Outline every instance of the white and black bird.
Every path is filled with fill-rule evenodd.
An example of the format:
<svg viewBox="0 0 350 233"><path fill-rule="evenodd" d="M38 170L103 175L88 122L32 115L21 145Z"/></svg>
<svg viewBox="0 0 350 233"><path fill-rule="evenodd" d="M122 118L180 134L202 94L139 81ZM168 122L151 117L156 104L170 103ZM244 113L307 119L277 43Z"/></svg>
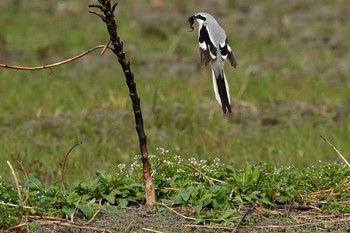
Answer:
<svg viewBox="0 0 350 233"><path fill-rule="evenodd" d="M191 31L194 30L193 26L195 19L199 25L198 35L201 64L208 65L210 62L212 70L213 84L215 95L217 100L221 106L224 113L231 112L231 105L229 88L224 71L224 62L226 58L229 60L231 65L235 68L237 67L237 61L233 52L231 48L228 43L226 34L224 30L218 23L213 16L208 13L202 12L194 15L188 18L190 25Z"/></svg>

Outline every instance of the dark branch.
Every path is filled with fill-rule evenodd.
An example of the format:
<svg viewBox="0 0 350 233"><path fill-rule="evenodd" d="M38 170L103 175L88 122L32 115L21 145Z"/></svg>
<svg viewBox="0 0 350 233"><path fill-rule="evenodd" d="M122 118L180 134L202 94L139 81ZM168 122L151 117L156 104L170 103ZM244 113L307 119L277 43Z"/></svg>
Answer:
<svg viewBox="0 0 350 233"><path fill-rule="evenodd" d="M140 103L140 99L137 92L136 84L134 80L134 75L131 69L130 63L125 54L123 50L123 43L120 39L117 32L117 25L115 20L114 13L117 3L115 3L112 7L109 0L98 0L101 5L89 5L90 8L97 8L101 10L104 15L90 10L90 12L100 17L106 24L109 35L110 35L111 49L117 57L120 64L123 70L129 90L129 95L132 101L132 103L137 131L139 140L139 145L143 167L143 176L145 184L146 196L146 205L155 205L155 197L153 184L151 178L151 165L148 156L147 142L147 138L144 130L142 113Z"/></svg>

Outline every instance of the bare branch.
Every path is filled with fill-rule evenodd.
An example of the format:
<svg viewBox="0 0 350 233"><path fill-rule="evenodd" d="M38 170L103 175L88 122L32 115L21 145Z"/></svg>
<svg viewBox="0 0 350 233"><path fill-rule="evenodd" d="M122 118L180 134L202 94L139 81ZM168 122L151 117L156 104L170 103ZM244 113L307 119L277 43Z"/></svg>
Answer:
<svg viewBox="0 0 350 233"><path fill-rule="evenodd" d="M149 160L148 154L147 143L147 138L144 130L142 113L140 103L140 98L138 95L136 85L130 63L125 54L123 50L123 43L119 38L117 30L117 26L114 15L114 11L117 5L116 3L111 7L110 0L98 0L101 6L94 5L90 5L90 7L95 8L99 8L103 12L104 16L101 16L100 13L90 12L100 17L106 24L112 46L111 50L117 55L118 61L122 67L129 90L129 95L132 101L136 126L137 131L139 140L139 146L141 154L141 158L143 165L143 177L145 185L146 197L146 206L151 206L155 205L156 201L155 195L154 188L151 175L151 164Z"/></svg>
<svg viewBox="0 0 350 233"><path fill-rule="evenodd" d="M103 11L103 7L100 5L95 4L91 4L89 5L88 6L88 7L93 8L97 8L101 10L102 11Z"/></svg>
<svg viewBox="0 0 350 233"><path fill-rule="evenodd" d="M116 7L117 7L118 4L116 2L114 5L113 3L112 10L111 9L112 13L114 12Z"/></svg>
<svg viewBox="0 0 350 233"><path fill-rule="evenodd" d="M31 71L45 69L50 69L57 66L63 65L63 64L71 62L80 58L86 55L95 50L100 49L102 48L103 50L106 46L104 45L99 45L86 51L78 55L67 59L56 63L40 66L31 67L23 66L15 66L3 64L0 64L0 68L4 68L20 70L27 70Z"/></svg>
<svg viewBox="0 0 350 233"><path fill-rule="evenodd" d="M105 21L105 17L101 14L97 12L90 10L89 9L89 13L90 13L94 14L98 16L104 21Z"/></svg>

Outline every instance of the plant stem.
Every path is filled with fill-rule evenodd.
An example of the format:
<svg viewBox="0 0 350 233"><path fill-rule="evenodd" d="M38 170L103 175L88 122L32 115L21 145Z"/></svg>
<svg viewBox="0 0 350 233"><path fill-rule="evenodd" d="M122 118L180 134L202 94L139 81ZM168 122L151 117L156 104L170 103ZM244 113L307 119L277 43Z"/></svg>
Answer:
<svg viewBox="0 0 350 233"><path fill-rule="evenodd" d="M142 114L140 103L140 98L138 95L135 81L134 80L134 75L131 69L129 60L127 59L123 50L123 43L118 35L117 30L117 26L114 15L114 11L117 4L111 5L110 0L98 0L101 5L89 5L90 8L97 8L101 10L104 14L99 13L94 11L89 11L92 13L100 17L106 24L110 37L110 41L112 45L111 49L116 55L125 75L127 85L129 89L129 95L132 101L133 108L137 132L139 140L139 145L143 167L143 177L145 185L146 199L146 206L151 206L155 205L156 201L155 195L154 188L151 175L151 164L149 160L148 154L147 143L147 138L144 130Z"/></svg>

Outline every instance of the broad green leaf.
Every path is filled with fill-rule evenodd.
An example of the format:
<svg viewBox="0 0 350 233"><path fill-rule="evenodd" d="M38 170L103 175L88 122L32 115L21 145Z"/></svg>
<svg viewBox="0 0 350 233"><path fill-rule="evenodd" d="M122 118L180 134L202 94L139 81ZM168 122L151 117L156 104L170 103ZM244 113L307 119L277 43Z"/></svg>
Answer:
<svg viewBox="0 0 350 233"><path fill-rule="evenodd" d="M200 212L202 210L203 206L202 204L198 204L198 205L192 207L196 212Z"/></svg>
<svg viewBox="0 0 350 233"><path fill-rule="evenodd" d="M175 196L174 200L174 204L178 205L179 204L183 204L187 202L185 201L184 200L180 194L179 194Z"/></svg>
<svg viewBox="0 0 350 233"><path fill-rule="evenodd" d="M115 204L116 194L120 191L116 189L115 189L113 190L108 194L101 194L101 196L107 200L110 204L114 205Z"/></svg>
<svg viewBox="0 0 350 233"><path fill-rule="evenodd" d="M28 177L28 184L29 188L33 190L33 189L38 190L43 190L43 186L39 180L31 174L29 174Z"/></svg>
<svg viewBox="0 0 350 233"><path fill-rule="evenodd" d="M168 206L172 206L173 205L173 201L169 199L161 199L161 202L166 205Z"/></svg>
<svg viewBox="0 0 350 233"><path fill-rule="evenodd" d="M103 205L98 208L102 210L106 213L112 213L110 214L117 213L118 213L122 211L122 209L120 207L112 205Z"/></svg>
<svg viewBox="0 0 350 233"><path fill-rule="evenodd" d="M190 188L186 189L182 189L180 190L180 194L183 200L186 202L188 201L191 195L191 193L192 189L188 189Z"/></svg>
<svg viewBox="0 0 350 233"><path fill-rule="evenodd" d="M125 208L128 206L128 200L127 199L119 198L117 201L120 207Z"/></svg>
<svg viewBox="0 0 350 233"><path fill-rule="evenodd" d="M256 167L253 172L252 175L252 180L253 184L257 184L258 181L260 177L260 169L257 167Z"/></svg>
<svg viewBox="0 0 350 233"><path fill-rule="evenodd" d="M87 219L91 219L94 213L93 209L88 205L79 205L78 208L83 214Z"/></svg>

